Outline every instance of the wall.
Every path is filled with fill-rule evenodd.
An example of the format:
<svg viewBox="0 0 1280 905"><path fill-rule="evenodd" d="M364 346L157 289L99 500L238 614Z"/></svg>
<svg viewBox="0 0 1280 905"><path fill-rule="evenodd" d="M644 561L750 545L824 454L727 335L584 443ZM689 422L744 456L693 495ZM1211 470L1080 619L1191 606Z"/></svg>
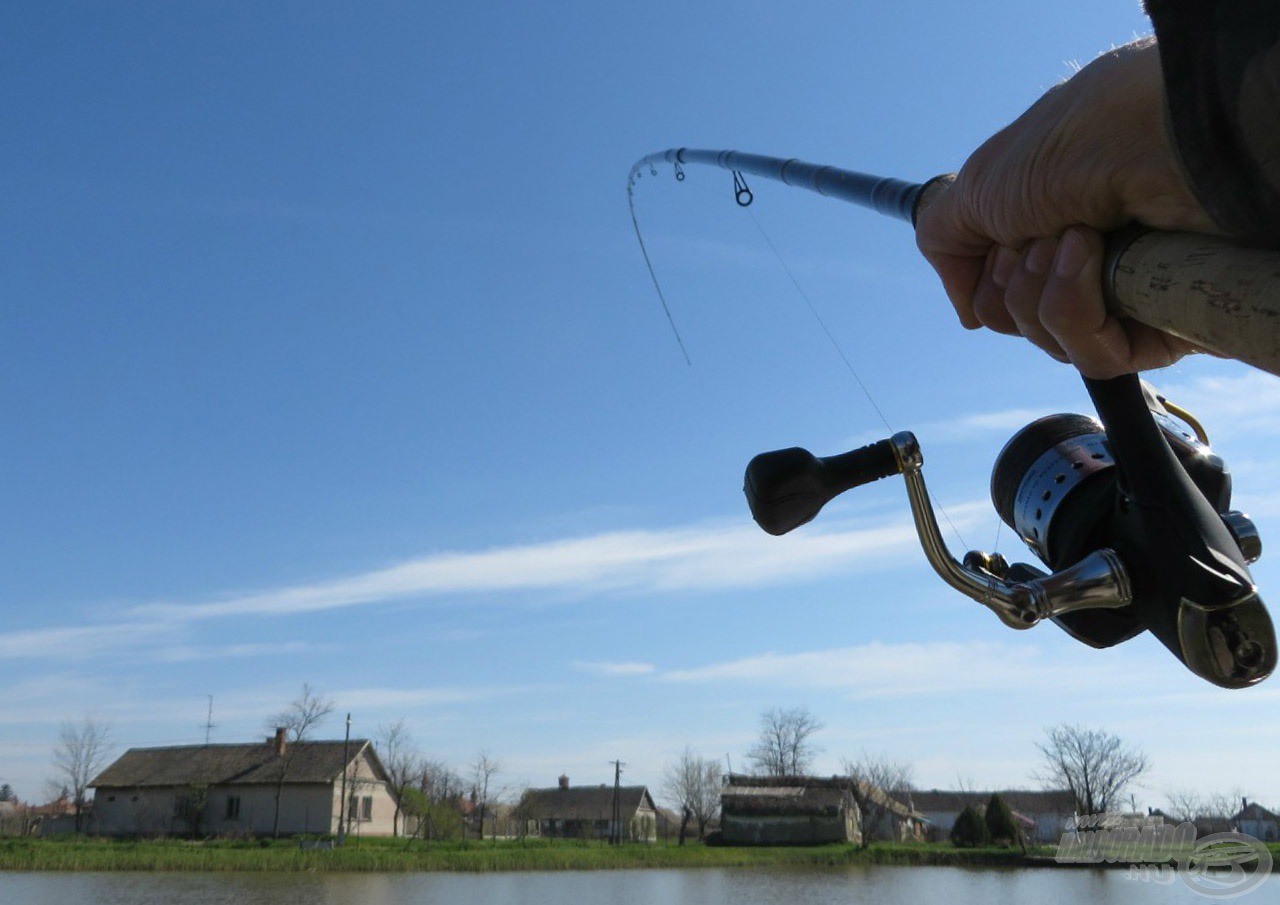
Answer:
<svg viewBox="0 0 1280 905"><path fill-rule="evenodd" d="M831 842L858 841L851 816L740 816L726 813L721 815L721 834L724 843L734 845L766 845L817 844Z"/></svg>
<svg viewBox="0 0 1280 905"><path fill-rule="evenodd" d="M347 828L348 835L363 836L392 836L396 804L385 783L376 777L376 772L366 750L355 760L348 772L346 781L348 798L354 795L359 798L372 797L372 816L370 820L364 820L358 807ZM333 786L331 801L333 820L332 832L337 832L339 815L341 810L342 784L340 776Z"/></svg>
<svg viewBox="0 0 1280 905"><path fill-rule="evenodd" d="M176 800L193 793L188 787L151 787L134 789L101 789L95 797L92 832L107 835L184 835L193 832L192 821L176 812ZM207 803L199 825L200 833L206 835L270 835L274 825L276 788L275 784L212 786L207 791ZM333 825L333 799L326 784L286 784L281 793L279 832L283 835L330 832ZM238 814L228 817L228 798L239 798Z"/></svg>

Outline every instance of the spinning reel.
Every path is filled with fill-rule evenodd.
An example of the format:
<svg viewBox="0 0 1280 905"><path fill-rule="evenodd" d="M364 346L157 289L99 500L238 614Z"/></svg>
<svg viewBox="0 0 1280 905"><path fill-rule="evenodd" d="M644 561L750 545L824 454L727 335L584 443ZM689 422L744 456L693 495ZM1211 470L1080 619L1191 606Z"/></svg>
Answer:
<svg viewBox="0 0 1280 905"><path fill-rule="evenodd" d="M994 465L990 491L998 513L1051 571L1023 563L1008 564L1001 555L971 551L959 562L949 553L936 521L922 474L923 457L915 436L908 431L842 455L819 458L800 448L760 454L747 466L744 489L755 520L768 533L779 536L813 519L827 502L844 491L895 474L903 474L917 532L929 562L946 583L992 610L1007 626L1023 630L1049 618L1078 640L1097 648L1111 647L1149 630L1195 674L1220 687L1239 688L1262 682L1276 667L1277 645L1272 622L1246 565L1260 558L1262 544L1251 520L1230 508L1231 478L1223 460L1212 452L1198 423L1132 374L1106 381L1084 380L1102 422L1077 414L1053 414L1024 427L1006 445Z"/></svg>

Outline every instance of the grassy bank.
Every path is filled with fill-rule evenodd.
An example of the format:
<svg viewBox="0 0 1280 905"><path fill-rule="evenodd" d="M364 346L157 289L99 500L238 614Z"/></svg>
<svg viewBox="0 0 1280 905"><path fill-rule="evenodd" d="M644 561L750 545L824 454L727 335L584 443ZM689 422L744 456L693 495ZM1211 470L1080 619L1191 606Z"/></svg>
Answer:
<svg viewBox="0 0 1280 905"><path fill-rule="evenodd" d="M958 850L948 845L908 844L877 844L865 851L853 846L750 848L632 844L615 847L600 844L541 840L426 844L385 839L350 841L345 848L329 850L303 850L295 840L218 840L199 842L176 840L42 839L0 839L0 870L51 871L449 871L570 870L774 866L813 867L859 864L975 864L1016 866L1025 863L1019 852L999 849Z"/></svg>
<svg viewBox="0 0 1280 905"><path fill-rule="evenodd" d="M348 872L575 870L724 867L829 867L864 864L1039 867L1055 867L1053 846L1033 849L1025 857L1017 850L994 848L958 849L948 844L873 844L868 850L846 845L803 847L751 848L631 844L619 846L556 840L539 840L429 844L387 839L351 840L345 848L329 850L303 850L295 840L178 840L42 839L0 838L0 871L325 871ZM1280 845L1270 845L1272 853L1280 862Z"/></svg>

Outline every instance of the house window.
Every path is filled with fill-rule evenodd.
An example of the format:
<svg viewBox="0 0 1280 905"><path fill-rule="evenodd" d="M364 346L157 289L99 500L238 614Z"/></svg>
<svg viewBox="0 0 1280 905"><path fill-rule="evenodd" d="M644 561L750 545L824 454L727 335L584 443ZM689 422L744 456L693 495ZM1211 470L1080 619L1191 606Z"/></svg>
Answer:
<svg viewBox="0 0 1280 905"><path fill-rule="evenodd" d="M241 801L240 796L227 796L226 800L225 817L226 820L238 820L240 816L240 809Z"/></svg>
<svg viewBox="0 0 1280 905"><path fill-rule="evenodd" d="M373 801L372 796L363 796L351 795L348 808L349 820L354 821L366 822L372 820L372 805Z"/></svg>
<svg viewBox="0 0 1280 905"><path fill-rule="evenodd" d="M195 803L190 795L177 795L174 800L174 806L173 817L186 820L194 816L195 808Z"/></svg>

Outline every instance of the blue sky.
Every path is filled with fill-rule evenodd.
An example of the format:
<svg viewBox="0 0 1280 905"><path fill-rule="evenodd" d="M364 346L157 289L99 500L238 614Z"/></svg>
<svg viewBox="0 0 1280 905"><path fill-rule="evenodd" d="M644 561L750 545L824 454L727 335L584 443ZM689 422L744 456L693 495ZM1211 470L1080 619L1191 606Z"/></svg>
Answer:
<svg viewBox="0 0 1280 905"><path fill-rule="evenodd" d="M1111 730L1147 750L1154 767L1136 798L1154 806L1174 787L1245 794L1276 805L1277 687L1224 693L1193 678L1149 636L1104 653L1084 649L1051 625L1016 635L932 576L912 536L901 483L884 481L838 502L814 525L781 540L757 532L741 499L741 469L756 451L800 444L829 455L886 433L787 276L794 273L895 430L916 430L927 456L926 475L965 543L1028 558L986 500L990 463L1011 432L1041 413L1089 408L1074 374L1014 340L962 331L905 226L826 199L754 180L755 206L738 210L727 172L691 168L686 182L646 176L636 190L639 221L693 362L686 367L645 270L626 209L626 172L639 156L673 146L739 148L919 179L956 168L974 147L1082 61L1146 28L1138 3L1093 1L1047 7L999 1L975 10L946 4L767 4L77 3L12 5L0 13L6 92L0 160L4 234L0 388L6 413L0 494L0 779L31 798L42 792L59 723L89 715L111 722L118 747L201 742L209 694L219 742L253 739L306 681L351 713L358 736L402 718L423 751L463 770L482 748L502 762L505 785L605 781L614 757L628 762L626 779L654 784L683 746L741 765L763 709L805 705L822 720L820 771L865 749L911 762L920 786L1029 786L1044 727L1071 721ZM1236 474L1237 505L1256 515L1265 539L1280 510L1280 481L1270 452L1280 431L1280 383L1234 363L1198 358L1154 377L1163 390L1198 413ZM1254 572L1265 591L1280 584L1266 556Z"/></svg>

